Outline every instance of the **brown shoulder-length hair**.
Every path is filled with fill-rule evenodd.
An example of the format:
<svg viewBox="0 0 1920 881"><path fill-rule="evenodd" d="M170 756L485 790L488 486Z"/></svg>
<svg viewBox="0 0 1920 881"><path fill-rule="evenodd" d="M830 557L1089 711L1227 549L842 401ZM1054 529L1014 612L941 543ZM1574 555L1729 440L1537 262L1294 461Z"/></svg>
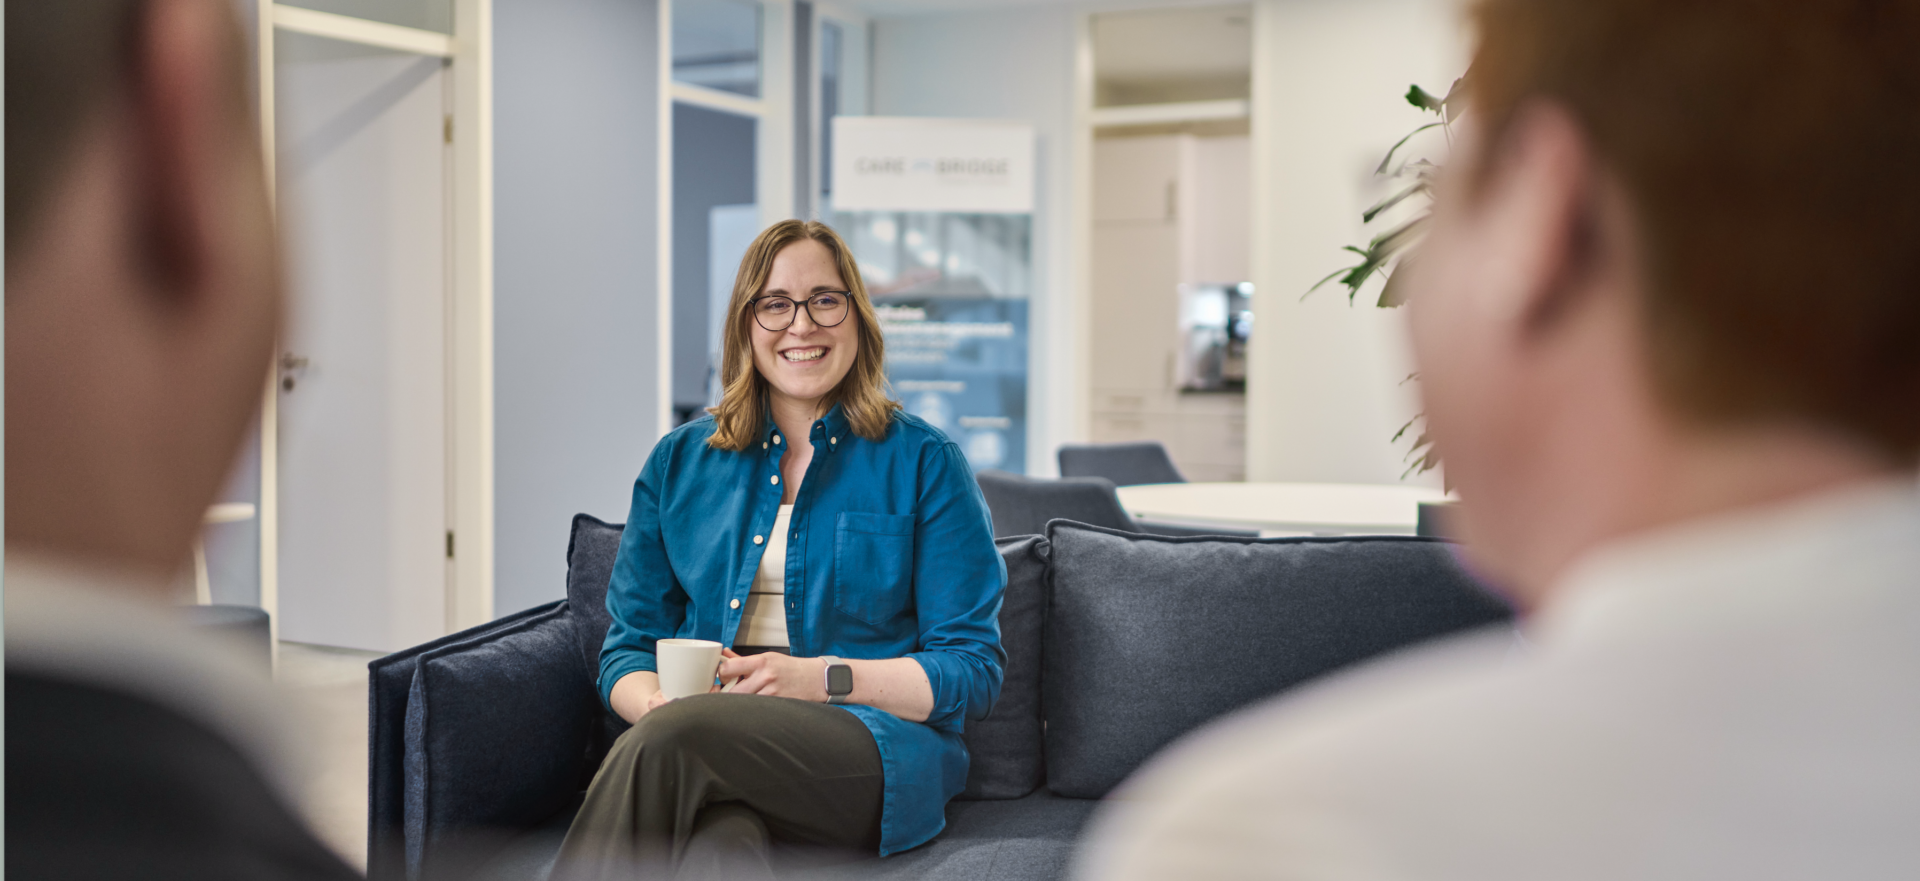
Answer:
<svg viewBox="0 0 1920 881"><path fill-rule="evenodd" d="M859 347L848 373L823 402L829 407L840 404L854 433L874 441L885 436L898 402L888 398L884 370L884 339L857 264L844 241L828 225L815 221L783 220L767 228L748 247L737 274L723 331L721 372L722 400L707 411L715 417L716 427L708 442L712 448L734 451L747 450L761 432L768 408L768 384L753 364L751 302L764 291L776 255L791 244L809 239L825 246L833 258L850 298Z"/></svg>

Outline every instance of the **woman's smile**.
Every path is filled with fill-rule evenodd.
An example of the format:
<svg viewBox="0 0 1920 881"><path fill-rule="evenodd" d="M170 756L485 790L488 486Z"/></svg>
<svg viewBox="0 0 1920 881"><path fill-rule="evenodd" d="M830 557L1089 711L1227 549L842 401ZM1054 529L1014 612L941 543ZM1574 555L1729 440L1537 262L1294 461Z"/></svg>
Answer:
<svg viewBox="0 0 1920 881"><path fill-rule="evenodd" d="M818 362L830 351L830 347L822 346L807 346L786 349L779 352L783 359L792 363Z"/></svg>

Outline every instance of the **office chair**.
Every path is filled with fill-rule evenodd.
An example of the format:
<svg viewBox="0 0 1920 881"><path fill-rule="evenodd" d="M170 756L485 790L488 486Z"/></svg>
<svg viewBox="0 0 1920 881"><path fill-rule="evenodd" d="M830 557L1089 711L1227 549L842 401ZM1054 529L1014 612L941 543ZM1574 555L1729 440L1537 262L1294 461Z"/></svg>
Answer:
<svg viewBox="0 0 1920 881"><path fill-rule="evenodd" d="M1063 519L1132 532L1176 536L1212 535L1217 536L1258 537L1259 531L1212 527L1197 527L1135 519L1121 506L1114 482L1102 477L1079 477L1056 479L1032 478L996 470L978 472L976 477L992 516L995 537L1041 534L1050 520Z"/></svg>
<svg viewBox="0 0 1920 881"><path fill-rule="evenodd" d="M1142 531L1120 504L1113 481L1098 477L1069 478L1056 480L1032 478L997 470L986 470L975 475L992 515L995 537L1042 534L1049 520L1063 519L1133 532Z"/></svg>
<svg viewBox="0 0 1920 881"><path fill-rule="evenodd" d="M1187 482L1173 462L1163 445L1154 441L1126 443L1096 444L1067 444L1060 447L1057 454L1060 473L1064 478L1103 477L1120 486L1163 483L1182 483Z"/></svg>

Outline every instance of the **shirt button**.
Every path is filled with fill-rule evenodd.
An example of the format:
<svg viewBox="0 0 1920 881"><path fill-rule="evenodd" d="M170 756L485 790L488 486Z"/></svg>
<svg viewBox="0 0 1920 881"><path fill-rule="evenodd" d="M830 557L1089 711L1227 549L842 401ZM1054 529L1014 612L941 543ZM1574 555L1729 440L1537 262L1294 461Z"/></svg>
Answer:
<svg viewBox="0 0 1920 881"><path fill-rule="evenodd" d="M781 437L777 434L773 436L772 442L775 444L781 444Z"/></svg>
<svg viewBox="0 0 1920 881"><path fill-rule="evenodd" d="M771 484L777 485L779 482L779 475L775 475L770 478Z"/></svg>
<svg viewBox="0 0 1920 881"><path fill-rule="evenodd" d="M762 445L763 449L767 449L769 445L765 442L764 441Z"/></svg>
<svg viewBox="0 0 1920 881"><path fill-rule="evenodd" d="M754 544L758 545L763 543L764 539L762 535L754 535L753 540Z"/></svg>
<svg viewBox="0 0 1920 881"><path fill-rule="evenodd" d="M837 437L830 437L830 445L837 445Z"/></svg>
<svg viewBox="0 0 1920 881"><path fill-rule="evenodd" d="M730 601L730 608L734 609L738 609L740 607L741 603L739 599L734 599Z"/></svg>

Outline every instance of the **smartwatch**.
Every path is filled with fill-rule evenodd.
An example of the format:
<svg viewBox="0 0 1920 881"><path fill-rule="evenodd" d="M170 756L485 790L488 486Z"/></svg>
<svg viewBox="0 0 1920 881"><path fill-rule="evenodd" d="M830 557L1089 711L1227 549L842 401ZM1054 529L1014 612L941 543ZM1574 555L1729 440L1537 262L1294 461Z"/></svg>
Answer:
<svg viewBox="0 0 1920 881"><path fill-rule="evenodd" d="M822 656L821 658L825 663L825 690L828 696L828 703L836 705L845 704L853 689L853 677L851 667L841 659L833 656Z"/></svg>

